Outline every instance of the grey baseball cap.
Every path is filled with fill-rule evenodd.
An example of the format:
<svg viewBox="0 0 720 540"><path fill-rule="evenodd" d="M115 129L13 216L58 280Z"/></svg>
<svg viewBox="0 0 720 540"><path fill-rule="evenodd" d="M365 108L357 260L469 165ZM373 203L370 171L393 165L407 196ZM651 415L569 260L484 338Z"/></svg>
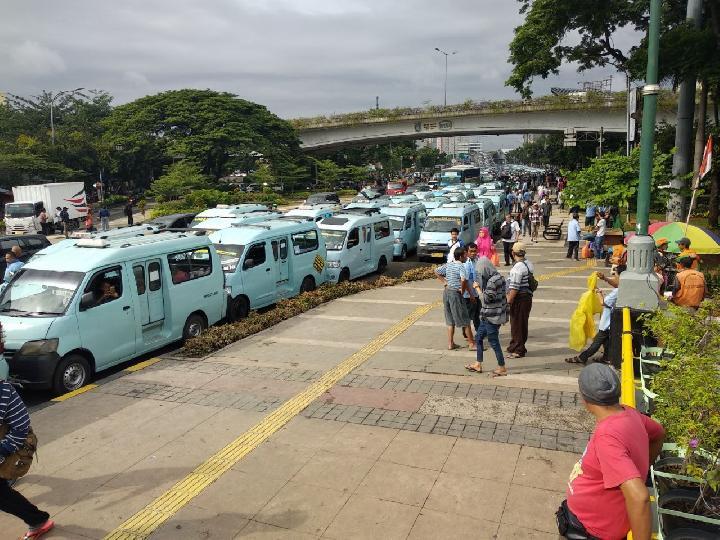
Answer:
<svg viewBox="0 0 720 540"><path fill-rule="evenodd" d="M579 376L579 390L585 401L592 404L608 406L619 403L621 388L620 381L615 369L608 365L600 363L594 363L584 367Z"/></svg>

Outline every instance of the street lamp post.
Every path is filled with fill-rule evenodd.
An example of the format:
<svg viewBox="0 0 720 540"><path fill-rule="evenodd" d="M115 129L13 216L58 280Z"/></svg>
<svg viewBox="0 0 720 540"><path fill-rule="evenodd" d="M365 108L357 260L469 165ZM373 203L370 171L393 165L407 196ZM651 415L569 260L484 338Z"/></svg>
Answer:
<svg viewBox="0 0 720 540"><path fill-rule="evenodd" d="M642 90L643 100L639 182L637 194L637 220L636 235L628 241L627 269L621 276L618 293L617 307L630 307L640 309L655 309L658 304L659 281L653 270L654 263L655 243L652 237L648 235L650 201L657 102L659 90L658 79L659 45L661 0L650 0L650 16L648 34L648 57L646 75L646 83Z"/></svg>
<svg viewBox="0 0 720 540"><path fill-rule="evenodd" d="M445 56L445 64L444 87L444 106L447 106L447 89L448 67L448 56L454 55L459 51L453 51L449 53L437 47L436 46L435 51L439 52Z"/></svg>
<svg viewBox="0 0 720 540"><path fill-rule="evenodd" d="M51 143L54 147L55 141L54 116L54 108L55 100L64 95L72 95L79 92L85 89L81 87L73 90L63 91L58 92L54 96L50 92L50 116L51 138Z"/></svg>

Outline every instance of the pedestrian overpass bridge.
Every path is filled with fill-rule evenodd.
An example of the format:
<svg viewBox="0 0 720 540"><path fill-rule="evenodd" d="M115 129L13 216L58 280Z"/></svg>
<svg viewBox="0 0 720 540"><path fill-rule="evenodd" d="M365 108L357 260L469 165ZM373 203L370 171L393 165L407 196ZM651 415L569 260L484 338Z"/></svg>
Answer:
<svg viewBox="0 0 720 540"><path fill-rule="evenodd" d="M322 150L358 145L375 144L401 139L416 139L470 135L490 135L563 132L572 131L576 133L587 132L626 133L626 93L588 94L540 97L532 100L482 102L468 101L463 104L420 108L372 109L368 111L310 118L301 118L290 120L298 132L304 150ZM676 103L673 93L664 92L660 94L657 120L674 124Z"/></svg>

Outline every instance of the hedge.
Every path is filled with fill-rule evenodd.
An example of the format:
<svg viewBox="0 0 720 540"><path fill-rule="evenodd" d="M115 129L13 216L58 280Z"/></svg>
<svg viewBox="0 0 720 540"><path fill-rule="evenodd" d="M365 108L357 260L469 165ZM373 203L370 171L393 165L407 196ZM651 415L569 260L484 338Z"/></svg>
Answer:
<svg viewBox="0 0 720 540"><path fill-rule="evenodd" d="M278 302L275 307L263 313L253 312L246 318L236 322L213 326L197 337L189 339L179 354L189 357L200 357L210 354L246 337L252 335L332 300L361 292L435 277L434 267L425 266L404 272L399 278L381 276L373 282L355 281L336 284L325 284L314 291L302 294L296 297Z"/></svg>

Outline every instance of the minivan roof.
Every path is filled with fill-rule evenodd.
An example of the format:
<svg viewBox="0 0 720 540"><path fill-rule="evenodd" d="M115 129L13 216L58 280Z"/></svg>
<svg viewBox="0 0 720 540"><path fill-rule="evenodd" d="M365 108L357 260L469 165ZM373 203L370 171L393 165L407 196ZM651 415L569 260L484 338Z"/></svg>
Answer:
<svg viewBox="0 0 720 540"><path fill-rule="evenodd" d="M425 208L422 204L418 202L412 203L399 203L390 205L386 207L380 208L380 213L386 215L400 216L404 216L411 211L415 211L424 210Z"/></svg>
<svg viewBox="0 0 720 540"><path fill-rule="evenodd" d="M460 216L479 208L475 203L446 203L441 206L430 211L429 216Z"/></svg>
<svg viewBox="0 0 720 540"><path fill-rule="evenodd" d="M170 253L209 245L210 241L206 236L192 232L163 232L152 235L125 238L93 239L79 239L72 245L45 254L41 257L34 258L24 267L45 270L54 270L88 272L100 267L132 260L144 258L157 257L165 253Z"/></svg>
<svg viewBox="0 0 720 540"><path fill-rule="evenodd" d="M288 234L316 229L315 222L306 220L302 218L292 219L285 217L280 217L277 219L271 219L248 224L238 224L232 227L216 231L209 236L210 240L214 243L239 244L244 245L269 235L280 234Z"/></svg>
<svg viewBox="0 0 720 540"><path fill-rule="evenodd" d="M196 217L203 217L207 218L214 217L228 217L245 213L254 212L265 212L269 211L268 206L263 204L240 204L236 205L217 205L216 208L207 209L199 213Z"/></svg>
<svg viewBox="0 0 720 540"><path fill-rule="evenodd" d="M330 217L322 220L317 224L321 228L332 228L349 229L355 226L369 223L371 224L388 219L386 215L377 213L368 215L369 214L342 213L342 212Z"/></svg>
<svg viewBox="0 0 720 540"><path fill-rule="evenodd" d="M267 211L263 212L253 212L236 215L233 215L221 217L212 217L204 220L192 227L193 229L202 230L218 230L230 227L241 223L261 221L271 219L275 215L282 215L278 212Z"/></svg>

